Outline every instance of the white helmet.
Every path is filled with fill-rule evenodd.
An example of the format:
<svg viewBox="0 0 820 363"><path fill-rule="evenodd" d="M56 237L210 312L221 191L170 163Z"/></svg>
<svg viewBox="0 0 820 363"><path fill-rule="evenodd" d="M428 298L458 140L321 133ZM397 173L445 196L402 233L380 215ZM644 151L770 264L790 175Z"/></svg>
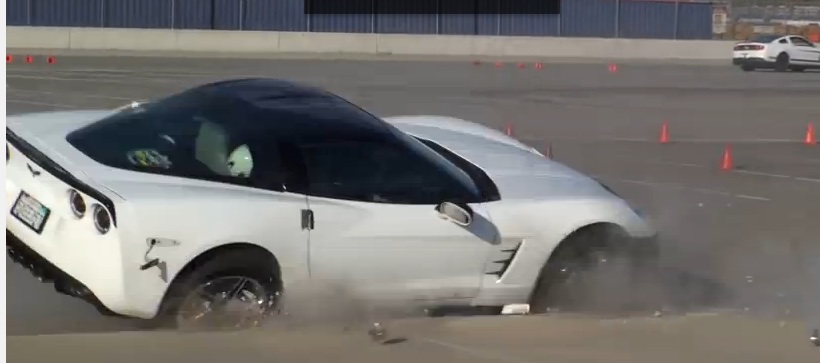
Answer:
<svg viewBox="0 0 820 363"><path fill-rule="evenodd" d="M253 159L250 151L247 145L241 145L232 151L228 158L227 163L228 169L231 175L235 177L249 177L253 167Z"/></svg>

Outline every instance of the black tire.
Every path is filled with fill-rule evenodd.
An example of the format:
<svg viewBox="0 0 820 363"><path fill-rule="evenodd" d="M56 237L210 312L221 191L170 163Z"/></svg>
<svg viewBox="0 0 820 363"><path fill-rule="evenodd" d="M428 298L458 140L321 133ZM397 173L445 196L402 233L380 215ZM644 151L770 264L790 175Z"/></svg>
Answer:
<svg viewBox="0 0 820 363"><path fill-rule="evenodd" d="M788 71L789 67L789 63L790 59L787 53L780 53L777 58L775 63L774 68L776 72L784 72Z"/></svg>
<svg viewBox="0 0 820 363"><path fill-rule="evenodd" d="M750 72L755 70L755 67L750 65L743 65L742 64L741 69L746 72Z"/></svg>
<svg viewBox="0 0 820 363"><path fill-rule="evenodd" d="M636 296L632 292L649 277L657 276L649 268L656 268L656 256L640 259L635 259L617 248L625 237L619 229L606 226L593 226L579 230L562 242L543 268L530 299L531 313L538 314L553 311L587 312L598 313L643 310L657 308L657 302L644 296Z"/></svg>
<svg viewBox="0 0 820 363"><path fill-rule="evenodd" d="M159 312L155 318L142 324L142 328L157 329L176 329L191 330L190 327L180 326L178 319L182 305L186 298L200 286L221 277L236 276L247 278L259 282L264 291L266 301L270 303L264 309L265 318L278 310L281 296L281 282L275 268L276 264L272 256L254 249L244 248L237 249L228 250L204 261L186 273L177 277L168 290ZM245 329L253 326L215 326L207 329Z"/></svg>
<svg viewBox="0 0 820 363"><path fill-rule="evenodd" d="M791 70L795 72L802 72L806 70L807 69L803 67L799 67L795 66L797 67L792 67Z"/></svg>

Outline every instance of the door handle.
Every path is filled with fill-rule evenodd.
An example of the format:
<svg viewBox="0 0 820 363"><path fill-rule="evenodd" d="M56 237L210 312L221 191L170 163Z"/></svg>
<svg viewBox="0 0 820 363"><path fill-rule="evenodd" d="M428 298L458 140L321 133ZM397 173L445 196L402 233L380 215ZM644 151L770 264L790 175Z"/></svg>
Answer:
<svg viewBox="0 0 820 363"><path fill-rule="evenodd" d="M309 209L304 209L302 210L301 211L301 226L302 230L306 229L310 230L314 229L314 224L315 224L313 211Z"/></svg>

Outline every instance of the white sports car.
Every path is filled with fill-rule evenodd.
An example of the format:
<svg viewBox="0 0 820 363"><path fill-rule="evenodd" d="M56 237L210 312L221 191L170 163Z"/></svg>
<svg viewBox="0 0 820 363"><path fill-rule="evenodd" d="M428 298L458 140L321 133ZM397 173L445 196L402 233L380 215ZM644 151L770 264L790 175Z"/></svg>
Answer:
<svg viewBox="0 0 820 363"><path fill-rule="evenodd" d="M735 45L733 51L733 64L745 71L752 71L756 69L773 69L779 72L784 72L788 70L801 71L808 69L820 69L820 50L815 45L804 37L793 35L782 36L778 35L759 35L746 42L742 42Z"/></svg>
<svg viewBox="0 0 820 363"><path fill-rule="evenodd" d="M253 325L280 309L280 298L290 284L301 281L341 281L369 298L421 302L430 306L474 306L496 308L511 304L529 304L536 313L558 300L556 291L597 254L635 254L635 261L653 261L657 253L655 229L633 208L600 183L541 155L538 151L494 130L464 120L435 116L408 116L380 119L341 98L323 90L274 79L236 79L199 86L162 99L117 110L50 112L8 116L6 153L7 249L11 258L60 291L92 303L103 313L187 326L207 324Z"/></svg>

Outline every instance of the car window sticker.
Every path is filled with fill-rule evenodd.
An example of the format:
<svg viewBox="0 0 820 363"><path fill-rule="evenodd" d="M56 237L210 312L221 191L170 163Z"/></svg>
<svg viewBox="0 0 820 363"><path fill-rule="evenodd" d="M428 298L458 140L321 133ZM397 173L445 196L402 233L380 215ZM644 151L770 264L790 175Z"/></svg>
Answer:
<svg viewBox="0 0 820 363"><path fill-rule="evenodd" d="M133 165L141 167L157 167L165 169L169 169L172 164L167 156L160 153L156 150L150 149L131 150L127 156L129 160Z"/></svg>

